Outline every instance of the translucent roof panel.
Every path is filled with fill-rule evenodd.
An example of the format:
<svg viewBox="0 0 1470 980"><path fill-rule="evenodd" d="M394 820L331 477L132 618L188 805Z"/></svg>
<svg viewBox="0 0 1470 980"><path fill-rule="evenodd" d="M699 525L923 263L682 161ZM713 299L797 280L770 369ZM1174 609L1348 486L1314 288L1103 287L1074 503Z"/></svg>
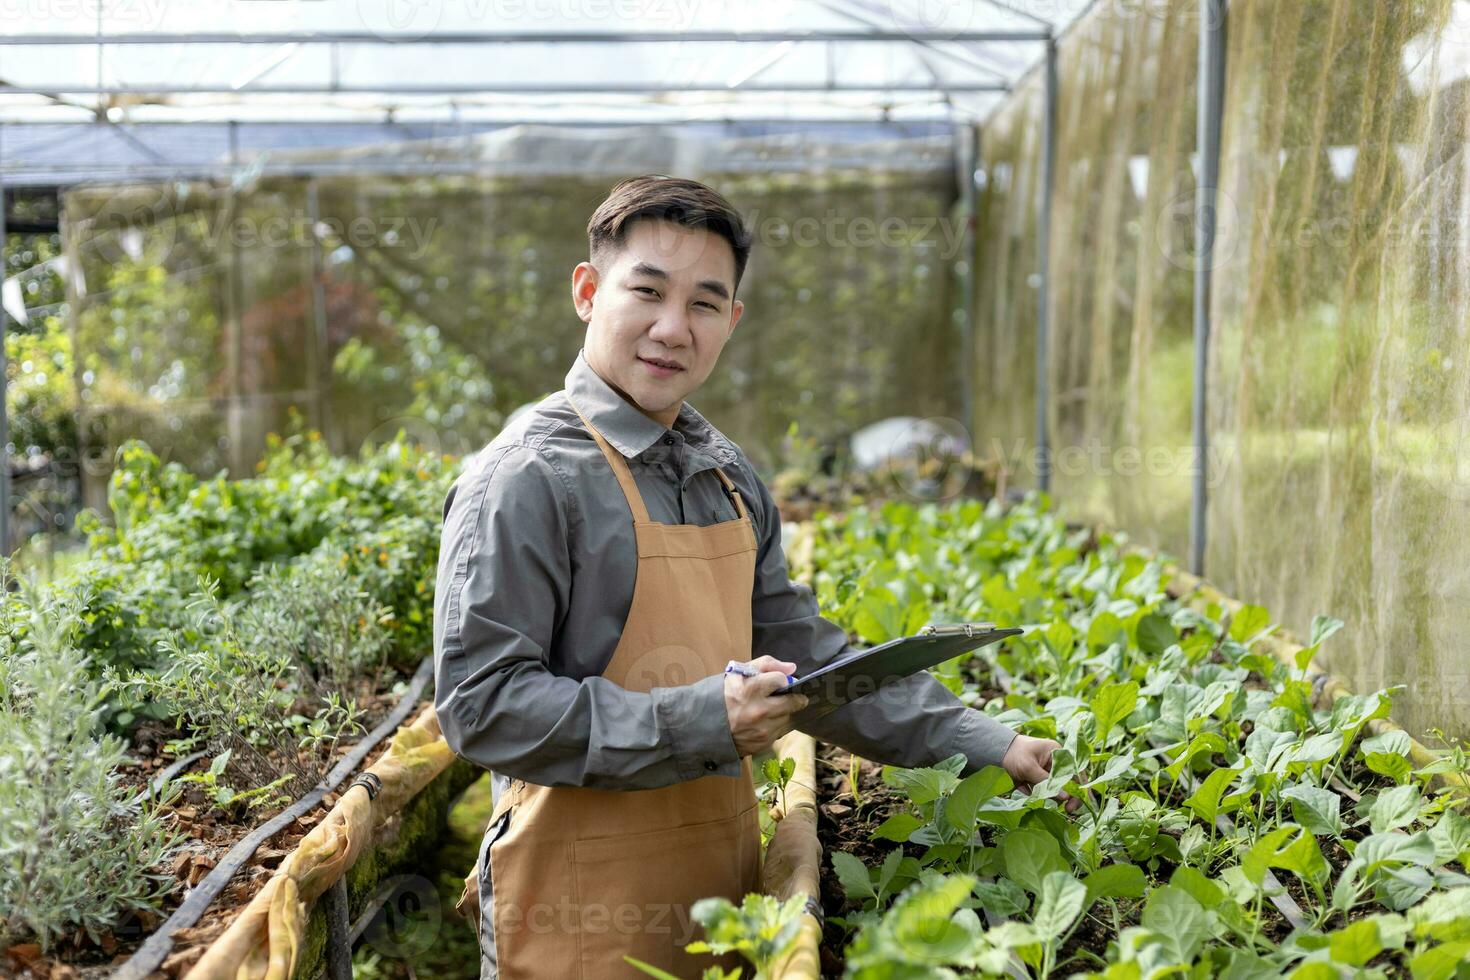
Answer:
<svg viewBox="0 0 1470 980"><path fill-rule="evenodd" d="M207 123L297 125L304 140L340 141L319 124L393 125L636 124L696 121L960 122L981 120L1044 54L1045 39L1056 36L1088 6L1089 0L978 0L972 3L899 0L316 0L282 4L243 0L99 0L85 4L47 4L0 37L0 173L16 174L4 148L57 135L51 130L24 136L15 126ZM167 167L169 150L135 148L145 164Z"/></svg>

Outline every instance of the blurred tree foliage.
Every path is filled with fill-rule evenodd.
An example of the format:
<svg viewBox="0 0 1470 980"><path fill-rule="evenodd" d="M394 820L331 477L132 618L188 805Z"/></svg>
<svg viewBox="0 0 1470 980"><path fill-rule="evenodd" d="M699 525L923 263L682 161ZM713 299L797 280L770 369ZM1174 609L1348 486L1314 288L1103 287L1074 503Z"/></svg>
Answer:
<svg viewBox="0 0 1470 980"><path fill-rule="evenodd" d="M586 258L586 220L614 182L608 178L359 177L263 180L239 191L195 185L74 192L66 205L89 287L78 317L78 348L85 352L83 397L89 443L108 448L133 435L198 471L249 466L264 450L264 433L282 428L288 407L296 406L339 453L405 427L421 442L458 454L483 446L513 409L557 389L584 336L568 295L571 269ZM714 376L693 402L765 466L774 466L782 438L794 418L805 432L827 441L887 414L955 415L959 404L951 265L962 258L949 211L954 195L952 176L940 170L925 173L841 172L792 175L703 175L750 219L757 241L739 294L748 308Z"/></svg>

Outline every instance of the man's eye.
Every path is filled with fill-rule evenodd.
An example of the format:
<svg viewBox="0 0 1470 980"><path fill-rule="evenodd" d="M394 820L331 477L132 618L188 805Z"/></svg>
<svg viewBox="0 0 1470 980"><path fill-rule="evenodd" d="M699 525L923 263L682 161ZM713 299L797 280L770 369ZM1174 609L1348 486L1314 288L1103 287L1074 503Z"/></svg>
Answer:
<svg viewBox="0 0 1470 980"><path fill-rule="evenodd" d="M635 291L656 296L657 292L653 288L644 286L633 287Z"/></svg>
<svg viewBox="0 0 1470 980"><path fill-rule="evenodd" d="M714 305L709 303L702 302L695 305L702 306L711 311L718 312L718 308Z"/></svg>

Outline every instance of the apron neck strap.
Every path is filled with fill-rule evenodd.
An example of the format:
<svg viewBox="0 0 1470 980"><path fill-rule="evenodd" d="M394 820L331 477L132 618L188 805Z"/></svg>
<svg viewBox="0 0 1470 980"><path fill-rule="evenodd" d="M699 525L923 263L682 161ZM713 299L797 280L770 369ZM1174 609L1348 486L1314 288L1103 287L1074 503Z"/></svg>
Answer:
<svg viewBox="0 0 1470 980"><path fill-rule="evenodd" d="M725 490L735 507L738 518L743 519L749 515L741 495L722 468L716 466L715 471Z"/></svg>
<svg viewBox="0 0 1470 980"><path fill-rule="evenodd" d="M625 495L634 519L638 523L650 523L650 518L641 494L638 489L624 456L612 447L603 436L569 398L569 402L578 416L591 434L604 455Z"/></svg>

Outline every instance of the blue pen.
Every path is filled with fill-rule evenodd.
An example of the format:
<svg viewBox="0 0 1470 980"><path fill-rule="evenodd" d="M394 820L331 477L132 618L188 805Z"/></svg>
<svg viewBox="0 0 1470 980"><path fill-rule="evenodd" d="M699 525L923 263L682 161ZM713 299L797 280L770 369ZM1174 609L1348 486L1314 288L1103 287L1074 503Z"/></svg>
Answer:
<svg viewBox="0 0 1470 980"><path fill-rule="evenodd" d="M727 664L724 674L736 674L746 677L754 677L761 673L760 669L753 667L750 663L731 660ZM795 682L794 675L786 675L786 682L788 686Z"/></svg>

